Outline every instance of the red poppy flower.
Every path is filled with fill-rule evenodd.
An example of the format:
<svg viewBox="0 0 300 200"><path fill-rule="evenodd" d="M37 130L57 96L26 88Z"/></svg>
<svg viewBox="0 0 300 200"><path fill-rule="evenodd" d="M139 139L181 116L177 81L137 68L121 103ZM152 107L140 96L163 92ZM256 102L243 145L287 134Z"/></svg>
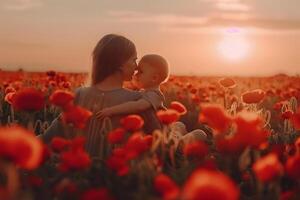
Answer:
<svg viewBox="0 0 300 200"><path fill-rule="evenodd" d="M16 126L11 127L0 127L0 157L6 158L10 160L20 167L26 169L31 170L37 168L40 164L42 160L43 152L43 146L40 140L36 138L35 134L23 128Z"/></svg>
<svg viewBox="0 0 300 200"><path fill-rule="evenodd" d="M183 151L184 155L190 158L201 159L205 157L208 153L208 148L206 144L200 141L196 141L185 145L183 149Z"/></svg>
<svg viewBox="0 0 300 200"><path fill-rule="evenodd" d="M112 130L112 131L108 133L108 142L112 144L114 144L121 143L124 139L126 133L125 129L121 128L116 128L118 129Z"/></svg>
<svg viewBox="0 0 300 200"><path fill-rule="evenodd" d="M5 88L5 92L3 93L7 94L11 92L16 92L16 89L13 87L9 86Z"/></svg>
<svg viewBox="0 0 300 200"><path fill-rule="evenodd" d="M255 173L258 179L263 182L267 182L271 181L275 178L283 174L283 167L279 160L278 159L277 155L273 153L271 153L266 156L259 159L255 162L253 166L253 170Z"/></svg>
<svg viewBox="0 0 300 200"><path fill-rule="evenodd" d="M12 100L12 105L16 110L29 111L36 111L42 109L44 106L45 102L43 93L39 91L34 88L23 88L17 92Z"/></svg>
<svg viewBox="0 0 300 200"><path fill-rule="evenodd" d="M179 115L183 115L187 113L187 110L185 106L181 103L177 101L172 101L170 105L170 109L176 110L179 114Z"/></svg>
<svg viewBox="0 0 300 200"><path fill-rule="evenodd" d="M229 115L225 113L224 109L219 105L209 104L204 104L202 105L201 106L201 110L199 116L199 122L202 123L207 123L210 127L214 129L217 134L222 133L223 133L228 129L231 124L232 120L230 116Z"/></svg>
<svg viewBox="0 0 300 200"><path fill-rule="evenodd" d="M144 138L144 139L148 145L149 146L151 146L152 145L153 137L152 135L146 135Z"/></svg>
<svg viewBox="0 0 300 200"><path fill-rule="evenodd" d="M85 128L87 122L92 115L92 112L86 109L79 106L73 105L64 112L63 113L62 118L63 122L68 123L69 123L73 124L76 128L83 129Z"/></svg>
<svg viewBox="0 0 300 200"><path fill-rule="evenodd" d="M222 87L230 88L234 88L236 85L235 81L233 79L229 78L224 78L220 80L219 81L220 85L224 86Z"/></svg>
<svg viewBox="0 0 300 200"><path fill-rule="evenodd" d="M256 90L249 91L242 94L242 100L244 103L251 104L255 104L259 103L263 100L265 96L265 92L264 91L260 89L256 89Z"/></svg>
<svg viewBox="0 0 300 200"><path fill-rule="evenodd" d="M88 154L82 149L71 149L68 151L62 152L61 155L61 162L59 168L60 171L65 172L75 170L83 170L88 168L91 164L91 160Z"/></svg>
<svg viewBox="0 0 300 200"><path fill-rule="evenodd" d="M46 84L46 87L52 86L50 87L55 88L57 86L57 82L53 80L51 80Z"/></svg>
<svg viewBox="0 0 300 200"><path fill-rule="evenodd" d="M284 103L285 102L282 101L278 102L273 105L273 109L279 111L281 110Z"/></svg>
<svg viewBox="0 0 300 200"><path fill-rule="evenodd" d="M53 94L49 97L50 103L51 103L55 105L63 108L64 109L66 105L67 105L74 100L74 94L70 92L62 90L57 90L52 93Z"/></svg>
<svg viewBox="0 0 300 200"><path fill-rule="evenodd" d="M158 118L163 124L168 124L166 125L173 123L173 122L178 121L178 120L180 116L179 114L176 110L170 109L166 110L160 110L156 113Z"/></svg>
<svg viewBox="0 0 300 200"><path fill-rule="evenodd" d="M69 81L65 81L64 83L63 81L62 87L63 87L67 89L69 89L71 87L71 83Z"/></svg>
<svg viewBox="0 0 300 200"><path fill-rule="evenodd" d="M196 94L198 90L195 88L191 88L190 91L191 94Z"/></svg>
<svg viewBox="0 0 300 200"><path fill-rule="evenodd" d="M177 198L180 190L176 183L167 176L164 174L158 174L154 179L154 188L160 195L165 200L173 200Z"/></svg>
<svg viewBox="0 0 300 200"><path fill-rule="evenodd" d="M234 124L236 129L232 135L228 136L224 136L223 138L219 138L216 142L217 149L221 152L226 153L239 153L249 146L253 148L259 148L261 144L266 142L268 137L270 133L268 131L263 129L263 123L261 118L257 115L255 113L241 112L236 117L234 120Z"/></svg>
<svg viewBox="0 0 300 200"><path fill-rule="evenodd" d="M50 70L46 72L46 75L50 77L54 77L56 75L56 71L52 70Z"/></svg>
<svg viewBox="0 0 300 200"><path fill-rule="evenodd" d="M12 104L14 96L15 96L16 92L10 92L6 94L4 99L7 103Z"/></svg>
<svg viewBox="0 0 300 200"><path fill-rule="evenodd" d="M111 169L115 171L116 171L118 176L123 176L129 173L129 168L127 164L127 160L126 151L122 148L117 148L113 150L113 154L106 160L106 165Z"/></svg>
<svg viewBox="0 0 300 200"><path fill-rule="evenodd" d="M141 133L134 133L134 134L130 136L124 148L125 148L127 154L127 158L130 159L134 159L140 155L141 154L147 151L150 147L149 141L144 138Z"/></svg>
<svg viewBox="0 0 300 200"><path fill-rule="evenodd" d="M194 171L188 179L184 185L182 193L182 199L197 200L238 200L239 196L239 191L237 187L233 181L226 175L216 171L212 171L203 169L199 169Z"/></svg>
<svg viewBox="0 0 300 200"><path fill-rule="evenodd" d="M72 141L59 137L54 137L51 141L51 148L56 152L60 152L64 150L68 147L70 146L71 142Z"/></svg>
<svg viewBox="0 0 300 200"><path fill-rule="evenodd" d="M288 176L294 179L300 179L300 157L298 153L297 155L289 157L285 165L286 172Z"/></svg>
<svg viewBox="0 0 300 200"><path fill-rule="evenodd" d="M266 142L269 135L268 131L263 129L263 122L261 118L256 114L248 112L240 112L236 117L234 120L236 125L236 131L235 136L241 145L248 145L255 148L259 147L260 144Z"/></svg>
<svg viewBox="0 0 300 200"><path fill-rule="evenodd" d="M96 189L90 189L85 192L82 197L81 200L112 200L114 199L106 188L100 188Z"/></svg>
<svg viewBox="0 0 300 200"><path fill-rule="evenodd" d="M142 128L144 124L144 120L138 115L132 114L133 115L129 115L123 118L122 118L120 122L123 128L129 131L134 131L138 130Z"/></svg>

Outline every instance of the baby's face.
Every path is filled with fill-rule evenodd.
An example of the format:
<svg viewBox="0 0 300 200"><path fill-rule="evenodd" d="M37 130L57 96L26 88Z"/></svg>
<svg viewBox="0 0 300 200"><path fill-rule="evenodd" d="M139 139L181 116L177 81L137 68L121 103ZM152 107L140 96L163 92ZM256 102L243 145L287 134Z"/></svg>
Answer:
<svg viewBox="0 0 300 200"><path fill-rule="evenodd" d="M137 71L135 75L133 76L133 80L135 84L137 87L146 89L152 87L156 86L157 84L155 80L156 75L156 71L147 63L141 62L139 62L137 69Z"/></svg>

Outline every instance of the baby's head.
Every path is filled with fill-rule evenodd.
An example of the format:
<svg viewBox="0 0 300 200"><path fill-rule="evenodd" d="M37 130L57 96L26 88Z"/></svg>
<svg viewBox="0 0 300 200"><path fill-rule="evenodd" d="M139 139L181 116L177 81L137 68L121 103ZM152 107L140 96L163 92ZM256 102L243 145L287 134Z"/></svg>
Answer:
<svg viewBox="0 0 300 200"><path fill-rule="evenodd" d="M159 85L167 81L167 80L169 76L169 66L167 61L162 56L154 54L149 54L144 56L143 56L138 64L137 72L134 77L134 80L137 86L141 88L147 89L148 88L159 87Z"/></svg>

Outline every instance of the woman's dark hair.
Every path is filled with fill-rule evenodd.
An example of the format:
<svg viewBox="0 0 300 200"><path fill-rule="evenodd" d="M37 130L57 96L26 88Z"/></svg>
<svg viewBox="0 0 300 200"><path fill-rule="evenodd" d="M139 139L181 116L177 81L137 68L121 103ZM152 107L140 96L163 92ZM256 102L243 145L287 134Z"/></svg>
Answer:
<svg viewBox="0 0 300 200"><path fill-rule="evenodd" d="M137 51L133 42L123 36L118 35L114 34L108 34L103 37L98 43L94 49L92 55L92 60L93 62L92 67L91 84L94 85L102 81L109 76L118 71L123 64Z"/></svg>

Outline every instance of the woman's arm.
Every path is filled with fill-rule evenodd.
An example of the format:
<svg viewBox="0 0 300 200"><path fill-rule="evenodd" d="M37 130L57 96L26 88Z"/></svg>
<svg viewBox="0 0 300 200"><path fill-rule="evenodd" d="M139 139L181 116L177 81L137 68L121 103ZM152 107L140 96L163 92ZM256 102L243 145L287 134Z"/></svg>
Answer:
<svg viewBox="0 0 300 200"><path fill-rule="evenodd" d="M44 133L37 136L40 139L45 143L47 144L51 142L52 138L57 137L64 137L64 128L62 122L60 120L60 116L62 115L60 115L55 119L53 120L51 124Z"/></svg>
<svg viewBox="0 0 300 200"><path fill-rule="evenodd" d="M136 101L131 101L114 106L102 109L101 111L97 112L95 116L98 118L108 117L113 115L122 114L138 113L147 109L151 107L152 106L149 102L144 99L140 99Z"/></svg>
<svg viewBox="0 0 300 200"><path fill-rule="evenodd" d="M45 143L50 143L53 138L57 136L60 137L67 137L66 132L66 127L61 120L62 112L57 118L53 120L51 124L44 133L37 136L40 139ZM77 104L80 96L80 88L76 88L74 92L75 94L74 103Z"/></svg>

